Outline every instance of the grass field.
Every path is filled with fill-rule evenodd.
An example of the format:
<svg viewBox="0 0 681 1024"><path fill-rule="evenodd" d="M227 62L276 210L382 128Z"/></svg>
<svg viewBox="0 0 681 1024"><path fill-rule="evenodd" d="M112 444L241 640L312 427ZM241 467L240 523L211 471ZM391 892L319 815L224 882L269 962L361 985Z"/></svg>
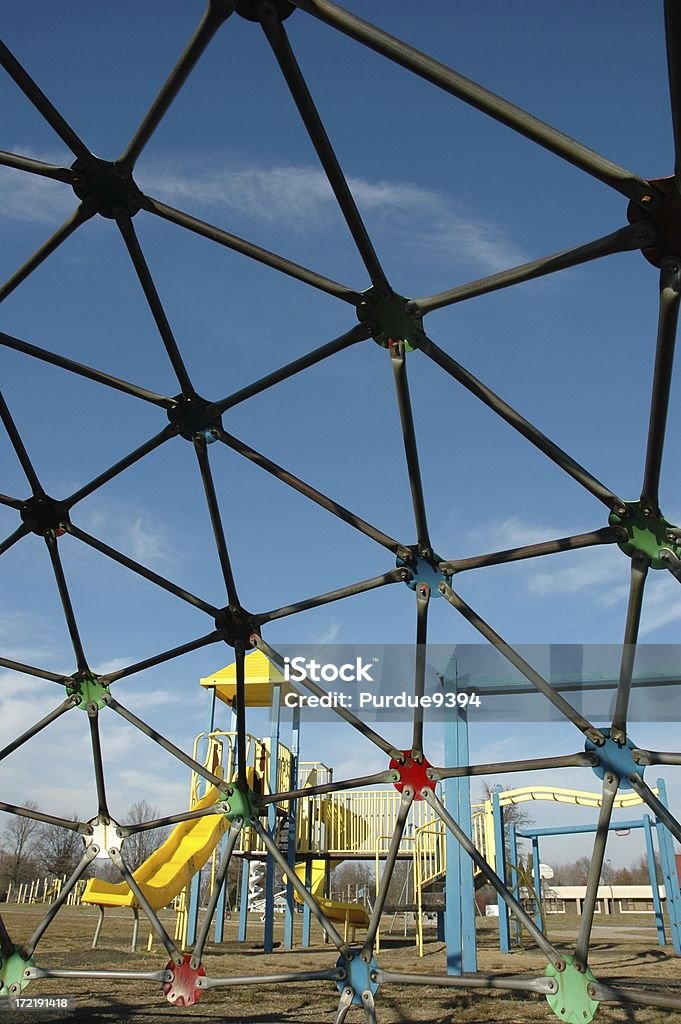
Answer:
<svg viewBox="0 0 681 1024"><path fill-rule="evenodd" d="M35 1021L61 1020L107 1024L121 1020L136 1024L154 1024L161 1021L223 1021L227 1024L319 1024L333 1021L339 1004L334 982L253 985L212 989L194 1007L180 1008L167 1005L156 982L71 979L32 981L25 995L74 995L77 1006L75 1013L8 1013L12 1020ZM492 994L385 983L375 997L379 1024L437 1024L506 1022L514 1024L557 1020L543 996L503 992ZM140 924L140 952L130 953L131 915L123 911L108 911L97 951L89 949L98 915L94 907L64 907L39 944L37 963L44 967L158 970L167 962L166 952L157 942L150 953L146 951L147 930ZM590 965L598 980L660 992L681 990L681 958L658 946L651 915L624 915L595 920ZM268 956L261 951L262 923L253 919L246 942L237 942L235 921L227 922L227 940L218 947L209 944L204 957L210 976L231 977L333 967L338 954L313 928L311 949L287 951L280 946ZM430 931L423 958L418 957L412 932L404 936L402 918L397 918L392 935L387 932L392 919L387 917L377 958L382 968L407 972L445 974L445 948ZM487 974L539 976L547 965L544 957L526 939L525 948L505 957L498 951L495 923L491 920L479 920L479 969ZM649 1024L681 1024L681 1012L602 1003L595 1021ZM15 943L27 937L45 910L39 905L3 905L3 916ZM574 948L575 918L549 917L549 937L560 948L570 953ZM347 1022L366 1020L361 1007L351 1009ZM174 914L160 915L172 934ZM282 922L277 921L276 940L281 941Z"/></svg>

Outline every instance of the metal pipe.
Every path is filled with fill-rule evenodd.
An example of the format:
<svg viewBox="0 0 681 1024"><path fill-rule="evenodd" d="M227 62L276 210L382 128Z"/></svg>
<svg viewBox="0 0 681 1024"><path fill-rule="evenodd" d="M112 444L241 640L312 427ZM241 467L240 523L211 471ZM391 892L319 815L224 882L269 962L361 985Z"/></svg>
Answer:
<svg viewBox="0 0 681 1024"><path fill-rule="evenodd" d="M414 693L416 700L413 719L412 755L417 762L421 763L423 756L423 729L424 725L422 701L425 689L426 653L428 612L430 593L430 589L427 584L419 583L416 588L417 606L416 652Z"/></svg>
<svg viewBox="0 0 681 1024"><path fill-rule="evenodd" d="M420 315L475 297L493 292L516 284L535 279L615 253L645 248L653 245L657 237L656 229L651 222L639 221L588 243L552 254L422 299L413 300L411 305Z"/></svg>
<svg viewBox="0 0 681 1024"><path fill-rule="evenodd" d="M477 568L507 563L540 556L599 545L614 543L626 538L625 531L620 527L609 526L595 531L513 548L482 555L450 560L439 563L439 569L443 574L448 575Z"/></svg>
<svg viewBox="0 0 681 1024"><path fill-rule="evenodd" d="M89 546L172 594L213 617L217 616L219 609L163 577L120 552L98 539L90 535L73 524L65 524L65 531Z"/></svg>
<svg viewBox="0 0 681 1024"><path fill-rule="evenodd" d="M403 567L379 576L328 592L297 603L255 615L253 619L258 625L314 608L387 585L398 582L405 582L412 577L407 567Z"/></svg>
<svg viewBox="0 0 681 1024"><path fill-rule="evenodd" d="M69 685L71 681L70 677L55 673L8 659L0 657L0 666L25 674L34 676L63 685Z"/></svg>
<svg viewBox="0 0 681 1024"><path fill-rule="evenodd" d="M16 169L26 171L71 185L74 177L73 170L55 165L7 151L0 151L0 165L6 166Z"/></svg>
<svg viewBox="0 0 681 1024"><path fill-rule="evenodd" d="M81 876L98 853L98 847L92 843L85 851L75 870L70 877L62 886L58 896L49 907L45 916L26 943L22 946L20 954L23 959L27 960L32 956L39 941L65 902L68 896Z"/></svg>
<svg viewBox="0 0 681 1024"><path fill-rule="evenodd" d="M74 212L7 280L0 288L0 302L4 301L13 291L65 241L84 223L97 213L92 202L84 201Z"/></svg>
<svg viewBox="0 0 681 1024"><path fill-rule="evenodd" d="M117 830L117 835L122 839L141 832L148 831L186 821L197 819L205 816L225 813L220 807L214 805L209 807L201 808L155 819L146 822L127 825L120 825Z"/></svg>
<svg viewBox="0 0 681 1024"><path fill-rule="evenodd" d="M229 866L233 850L243 825L243 818L236 817L231 826L218 870L215 877L207 906L201 926L196 939L191 961L191 967L196 970L200 964L204 948Z"/></svg>
<svg viewBox="0 0 681 1024"><path fill-rule="evenodd" d="M394 828L374 904L364 943L360 952L361 959L368 963L372 958L381 917L386 900L406 823L415 795L414 789L409 785L405 785L403 790Z"/></svg>
<svg viewBox="0 0 681 1024"><path fill-rule="evenodd" d="M216 494L207 449L206 440L202 437L194 438L194 448L196 453L217 551L230 606L239 606L239 600L225 537L219 505Z"/></svg>
<svg viewBox="0 0 681 1024"><path fill-rule="evenodd" d="M221 428L216 428L215 434L226 445L306 497L406 561L412 558L412 553L395 539L390 537L344 507L278 465Z"/></svg>
<svg viewBox="0 0 681 1024"><path fill-rule="evenodd" d="M89 669L82 644L75 616L58 549L56 537L50 532L46 532L44 537L55 577L57 586L76 660L78 671L82 673L88 673Z"/></svg>
<svg viewBox="0 0 681 1024"><path fill-rule="evenodd" d="M677 1009L681 1008L681 993L667 996L650 992L616 988L601 982L597 982L588 985L588 993L591 998L602 1001L618 1002L628 1004L657 1006L662 1008Z"/></svg>
<svg viewBox="0 0 681 1024"><path fill-rule="evenodd" d="M585 899L583 903L575 954L576 963L585 969L587 965L590 940L598 892L612 812L620 781L616 775L608 773L604 776L602 800L587 879Z"/></svg>
<svg viewBox="0 0 681 1024"><path fill-rule="evenodd" d="M45 493L39 480L12 416L3 396L0 391L0 417L4 425L13 448L31 488L33 495L42 497Z"/></svg>
<svg viewBox="0 0 681 1024"><path fill-rule="evenodd" d="M117 848L111 848L108 852L110 858L121 874L139 904L144 911L155 933L166 949L170 957L176 965L181 966L184 962L184 958L159 919L151 905L122 858L120 852Z"/></svg>
<svg viewBox="0 0 681 1024"><path fill-rule="evenodd" d="M120 670L100 676L101 680L111 683L167 661L205 646L223 640L222 630L215 630L195 640L171 649L156 656L149 658Z"/></svg>
<svg viewBox="0 0 681 1024"><path fill-rule="evenodd" d="M234 647L236 664L236 693L235 706L237 737L237 779L240 790L245 793L248 789L246 755L246 704L245 681L245 649L243 643L237 642ZM269 756L277 756L272 750Z"/></svg>
<svg viewBox="0 0 681 1024"><path fill-rule="evenodd" d="M326 969L328 970L293 972L260 976L255 975L251 976L217 978L211 977L200 978L200 987L206 989L217 987L250 985L255 984L276 984L292 982L334 980L339 980L344 976L341 968Z"/></svg>
<svg viewBox="0 0 681 1024"><path fill-rule="evenodd" d="M571 704L557 692L511 647L445 583L441 583L438 588L448 602L460 612L514 667L518 669L533 686L540 692L570 721L589 739L600 746L604 741L604 735L583 716L573 708Z"/></svg>
<svg viewBox="0 0 681 1024"><path fill-rule="evenodd" d="M681 825L677 819L672 815L668 809L657 797L648 786L640 775L636 773L629 776L628 780L630 784L635 791L653 812L656 816L667 828L672 833L679 843L681 843Z"/></svg>
<svg viewBox="0 0 681 1024"><path fill-rule="evenodd" d="M430 553L431 549L423 488L407 374L404 341L390 338L389 349L404 444L418 544L421 550Z"/></svg>
<svg viewBox="0 0 681 1024"><path fill-rule="evenodd" d="M259 806L265 806L274 803L326 794L381 784L389 784L399 781L399 772L388 770L343 781L301 788L264 796L259 798Z"/></svg>
<svg viewBox="0 0 681 1024"><path fill-rule="evenodd" d="M65 500L64 504L70 509L78 502L95 491L100 487L109 482L122 472L130 467L171 438L177 435L176 427L169 425L149 440L82 487Z"/></svg>
<svg viewBox="0 0 681 1024"><path fill-rule="evenodd" d="M276 58L296 106L366 269L373 284L389 289L388 282L330 141L292 50L283 24L275 5L267 2L257 5L261 25Z"/></svg>
<svg viewBox="0 0 681 1024"><path fill-rule="evenodd" d="M672 0L665 0L664 8L667 66L672 115L671 119L674 141L676 190L679 191L679 181L681 177L681 27L678 5Z"/></svg>
<svg viewBox="0 0 681 1024"><path fill-rule="evenodd" d="M631 577L624 637L621 659L619 682L617 689L615 708L611 725L611 738L618 743L625 743L629 702L630 698L645 584L650 562L648 556L635 551L631 558Z"/></svg>
<svg viewBox="0 0 681 1024"><path fill-rule="evenodd" d="M4 957L9 957L13 955L15 951L14 945L12 941L1 914L0 915L0 951Z"/></svg>
<svg viewBox="0 0 681 1024"><path fill-rule="evenodd" d="M98 706L93 702L87 709L91 738L94 770L98 803L98 815L102 818L108 819L110 817L107 804L106 791L98 723Z"/></svg>
<svg viewBox="0 0 681 1024"><path fill-rule="evenodd" d="M12 548L18 541L31 532L29 527L23 522L19 527L8 536L0 545L0 556Z"/></svg>
<svg viewBox="0 0 681 1024"><path fill-rule="evenodd" d="M655 752L643 749L637 748L632 751L632 755L637 763L641 765L681 765L681 752Z"/></svg>
<svg viewBox="0 0 681 1024"><path fill-rule="evenodd" d="M430 777L435 780L522 771L539 770L567 767L592 767L599 762L596 754L579 752L574 754L551 757L492 763L477 765L470 765L454 768L432 767L429 771Z"/></svg>
<svg viewBox="0 0 681 1024"><path fill-rule="evenodd" d="M379 968L376 979L380 984L389 983L445 987L488 989L499 989L513 991L526 991L546 995L556 991L556 981L550 977L524 978L512 976L508 977L476 973L475 975L457 976L410 973L404 974Z"/></svg>
<svg viewBox="0 0 681 1024"><path fill-rule="evenodd" d="M56 708L25 731L13 741L0 750L0 761L33 737L77 704L77 699L75 695L70 695Z"/></svg>
<svg viewBox="0 0 681 1024"><path fill-rule="evenodd" d="M162 218L202 236L322 291L355 306L363 300L362 294L263 248L148 196L144 196L143 209Z"/></svg>
<svg viewBox="0 0 681 1024"><path fill-rule="evenodd" d="M172 980L172 973L164 970L158 971L118 971L96 970L77 970L30 967L26 970L26 975L31 981L43 978L81 978L147 980L163 983Z"/></svg>
<svg viewBox="0 0 681 1024"><path fill-rule="evenodd" d="M0 811L4 811L45 823L69 829L84 835L92 835L93 831L92 826L87 823L83 823L47 814L36 809L24 807L0 801Z"/></svg>
<svg viewBox="0 0 681 1024"><path fill-rule="evenodd" d="M321 20L474 107L601 181L636 202L650 194L650 184L637 175L619 166L520 108L400 40L327 0L293 0L296 6Z"/></svg>

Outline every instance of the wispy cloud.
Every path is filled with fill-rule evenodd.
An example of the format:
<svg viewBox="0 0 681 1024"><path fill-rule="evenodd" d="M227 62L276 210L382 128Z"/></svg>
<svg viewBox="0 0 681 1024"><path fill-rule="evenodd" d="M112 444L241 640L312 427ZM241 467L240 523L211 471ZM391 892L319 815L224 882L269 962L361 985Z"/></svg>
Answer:
<svg viewBox="0 0 681 1024"><path fill-rule="evenodd" d="M77 207L78 201L68 185L34 174L2 166L0 170L0 218L19 222L50 223L58 223ZM58 151L38 152L27 146L15 145L10 151L49 163L65 166L64 154ZM71 161L66 157L66 165Z"/></svg>

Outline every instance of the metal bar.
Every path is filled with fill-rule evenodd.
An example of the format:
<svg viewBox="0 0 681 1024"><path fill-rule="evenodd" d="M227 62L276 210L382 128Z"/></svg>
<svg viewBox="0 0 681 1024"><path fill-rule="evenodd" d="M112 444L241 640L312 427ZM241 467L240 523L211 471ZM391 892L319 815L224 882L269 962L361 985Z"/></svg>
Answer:
<svg viewBox="0 0 681 1024"><path fill-rule="evenodd" d="M665 0L664 11L667 63L671 109L671 114L675 156L675 167L676 189L679 190L679 181L681 177L681 19L678 5L672 0Z"/></svg>
<svg viewBox="0 0 681 1024"><path fill-rule="evenodd" d="M75 156L84 159L91 159L92 155L80 138L51 103L42 91L6 46L0 41L0 63L22 91Z"/></svg>
<svg viewBox="0 0 681 1024"><path fill-rule="evenodd" d="M425 689L426 652L428 612L430 596L430 589L427 584L419 583L416 588L417 606L416 651L414 693L416 700L416 706L414 710L412 742L412 756L420 764L423 759L423 729L424 725L422 701Z"/></svg>
<svg viewBox="0 0 681 1024"><path fill-rule="evenodd" d="M242 643L236 642L235 647L236 675L236 694L234 710L236 717L237 745L237 781L242 793L248 790L246 755L246 709L245 686L245 649ZM276 756L271 752L270 756Z"/></svg>
<svg viewBox="0 0 681 1024"><path fill-rule="evenodd" d="M237 817L232 824L228 836L227 841L216 876L201 926L196 941L192 955L191 965L195 970L199 966L209 931L215 912L220 894L224 883L234 847L240 834L244 819Z"/></svg>
<svg viewBox="0 0 681 1024"><path fill-rule="evenodd" d="M527 978L477 974L461 976L422 974L410 973L404 974L379 968L376 979L382 984L388 982L399 984L426 985L434 985L440 987L495 989L535 992L546 995L555 991L555 981L549 977Z"/></svg>
<svg viewBox="0 0 681 1024"><path fill-rule="evenodd" d="M77 697L74 695L70 695L57 707L25 731L18 737L0 750L0 761L40 732L77 704Z"/></svg>
<svg viewBox="0 0 681 1024"><path fill-rule="evenodd" d="M210 1L199 25L187 46L181 55L124 152L116 163L127 171L131 171L139 157L201 56L222 24L230 15L236 6L237 0Z"/></svg>
<svg viewBox="0 0 681 1024"><path fill-rule="evenodd" d="M0 288L0 303L4 300L65 241L71 236L75 230L93 216L96 211L92 203L85 201L74 212L33 254Z"/></svg>
<svg viewBox="0 0 681 1024"><path fill-rule="evenodd" d="M172 408L176 403L173 399L166 397L97 369L44 349L7 334L0 332L0 344L6 347L23 353L48 363L59 367L109 387L167 409Z"/></svg>
<svg viewBox="0 0 681 1024"><path fill-rule="evenodd" d="M422 795L439 816L446 826L453 834L472 860L528 931L539 947L557 969L562 969L564 962L560 954L544 935L518 902L503 884L496 873L447 810L444 805L432 790L424 788Z"/></svg>
<svg viewBox="0 0 681 1024"><path fill-rule="evenodd" d="M375 1002L370 988L366 988L362 993L362 1003L367 1024L377 1024L377 1019L376 1015Z"/></svg>
<svg viewBox="0 0 681 1024"><path fill-rule="evenodd" d="M589 947L599 886L614 803L619 785L619 778L613 774L606 774L604 778L602 800L587 879L585 898L582 907L579 930L575 952L575 959L578 965L587 968Z"/></svg>
<svg viewBox="0 0 681 1024"><path fill-rule="evenodd" d="M4 540L0 544L0 555L11 549L12 546L29 533L31 532L30 528L27 524L23 523Z"/></svg>
<svg viewBox="0 0 681 1024"><path fill-rule="evenodd" d="M160 587L204 612L214 617L218 614L218 609L125 555L96 538L81 530L75 524L70 523L65 525L66 532L103 554Z"/></svg>
<svg viewBox="0 0 681 1024"><path fill-rule="evenodd" d="M371 280L374 285L389 288L388 282L335 153L293 52L280 16L274 5L260 5L259 14L262 27L279 65L287 85L337 201L343 216Z"/></svg>
<svg viewBox="0 0 681 1024"><path fill-rule="evenodd" d="M64 504L70 509L74 505L110 481L171 438L175 436L177 432L175 427L170 424L159 433L82 487L65 500Z"/></svg>
<svg viewBox="0 0 681 1024"><path fill-rule="evenodd" d="M89 668L82 645L60 557L56 537L48 531L44 536L56 581L58 590L74 652L79 672L88 672Z"/></svg>
<svg viewBox="0 0 681 1024"><path fill-rule="evenodd" d="M116 221L130 256L152 315L184 395L191 395L195 393L180 353L172 331L138 240L130 214L124 208L119 208L114 211Z"/></svg>
<svg viewBox="0 0 681 1024"><path fill-rule="evenodd" d="M0 666L25 674L34 676L58 683L62 685L68 685L71 681L69 677L55 673L8 659L0 657Z"/></svg>
<svg viewBox="0 0 681 1024"><path fill-rule="evenodd" d="M223 639L222 630L215 630L195 640L171 649L153 657L149 658L120 670L100 676L100 679L111 683L167 661L200 648L209 644L217 642Z"/></svg>
<svg viewBox="0 0 681 1024"><path fill-rule="evenodd" d="M659 557L671 574L673 576L681 583L681 561L671 549L664 548L659 551Z"/></svg>
<svg viewBox="0 0 681 1024"><path fill-rule="evenodd" d="M358 718L353 713L342 707L336 706L331 709L370 741L380 748L392 759L402 762L404 758L403 752L397 749ZM284 665L284 660L282 656L259 636L255 633L251 639L255 646L265 654L270 661L283 671ZM326 691L306 677L299 684L317 696L326 696Z"/></svg>
<svg viewBox="0 0 681 1024"><path fill-rule="evenodd" d="M625 538L625 531L619 527L608 526L595 531L513 548L482 555L450 560L440 563L439 568L443 574L448 575L482 567L500 564L593 546L615 543Z"/></svg>
<svg viewBox="0 0 681 1024"><path fill-rule="evenodd" d="M32 956L39 941L65 902L68 896L78 881L98 852L98 847L93 843L85 851L75 870L62 887L57 898L49 907L45 916L26 943L22 947L20 953L23 959L27 960Z"/></svg>
<svg viewBox="0 0 681 1024"><path fill-rule="evenodd" d="M415 796L415 791L410 785L406 785L403 790L393 832L381 876L363 946L360 952L361 959L368 963L372 958L377 934L383 910L388 894L407 819Z"/></svg>
<svg viewBox="0 0 681 1024"><path fill-rule="evenodd" d="M18 511L22 509L24 505L24 501L20 499L14 498L4 494L0 494L0 504L13 508Z"/></svg>
<svg viewBox="0 0 681 1024"><path fill-rule="evenodd" d="M122 839L141 832L148 831L182 822L196 819L210 815L221 814L225 812L218 804L208 807L202 808L171 815L141 823L137 823L125 826L121 825L117 828L117 833Z"/></svg>
<svg viewBox="0 0 681 1024"><path fill-rule="evenodd" d="M315 365L329 357L347 349L352 345L371 337L371 328L364 323L360 323L342 335L309 353L291 362L220 401L211 404L206 411L221 414L244 401L297 374Z"/></svg>
<svg viewBox="0 0 681 1024"><path fill-rule="evenodd" d="M653 812L656 816L676 838L677 842L681 843L681 825L677 819L672 815L668 809L657 797L639 774L635 773L628 778L629 783L635 791Z"/></svg>
<svg viewBox="0 0 681 1024"><path fill-rule="evenodd" d="M641 507L650 509L653 514L659 514L659 485L668 411L681 291L681 271L677 260L663 260L660 273L660 300L657 342L644 476L641 495Z"/></svg>
<svg viewBox="0 0 681 1024"><path fill-rule="evenodd" d="M172 973L164 970L156 971L118 971L96 970L76 970L29 967L30 979L53 978L77 978L146 980L160 982L167 982L172 980Z"/></svg>
<svg viewBox="0 0 681 1024"><path fill-rule="evenodd" d="M339 600L375 589L395 582L405 582L412 577L406 566L379 576L340 588L295 604L286 606L267 612L255 615L253 619L258 625L314 608Z"/></svg>
<svg viewBox="0 0 681 1024"><path fill-rule="evenodd" d="M229 605L239 607L239 600L225 537L218 500L216 494L205 439L201 437L194 440L194 445L209 512L210 519L216 546L228 597Z"/></svg>
<svg viewBox="0 0 681 1024"><path fill-rule="evenodd" d="M603 744L604 735L573 707L567 700L558 693L509 645L457 594L445 583L441 583L438 588L448 602L490 642L510 663L570 721L589 739L597 745Z"/></svg>
<svg viewBox="0 0 681 1024"><path fill-rule="evenodd" d="M654 226L646 221L638 221L588 243L558 252L421 299L412 300L411 307L421 315L472 298L573 267L595 259L620 252L645 248L653 245L657 236Z"/></svg>
<svg viewBox="0 0 681 1024"><path fill-rule="evenodd" d="M302 282L356 306L362 301L362 294L270 251L150 197L145 195L143 209L261 263Z"/></svg>
<svg viewBox="0 0 681 1024"><path fill-rule="evenodd" d="M221 428L217 428L214 433L226 445L317 504L406 561L412 559L412 552L398 542L333 500L236 438Z"/></svg>
<svg viewBox="0 0 681 1024"><path fill-rule="evenodd" d="M610 509L625 508L624 503L611 491L538 429L450 356L429 339L425 338L419 347L436 363L548 457L552 461Z"/></svg>
<svg viewBox="0 0 681 1024"><path fill-rule="evenodd" d="M636 174L620 167L532 115L416 49L327 0L293 0L295 5L486 114L589 174L636 202L650 193L650 185Z"/></svg>
<svg viewBox="0 0 681 1024"><path fill-rule="evenodd" d="M108 851L111 860L119 871L146 915L155 933L166 949L170 957L176 965L181 966L184 960L173 940L166 930L140 887L124 862L118 849L113 848Z"/></svg>
<svg viewBox="0 0 681 1024"><path fill-rule="evenodd" d="M258 976L254 975L247 976L218 978L210 977L201 978L201 987L206 989L229 986L241 986L255 984L278 984L292 982L332 980L339 980L342 976L341 968L333 968L328 970L293 972L271 975Z"/></svg>
<svg viewBox="0 0 681 1024"><path fill-rule="evenodd" d="M1 914L0 915L0 951L5 958L11 956L15 953L14 945L8 932Z"/></svg>
<svg viewBox="0 0 681 1024"><path fill-rule="evenodd" d="M0 391L0 416L15 452L28 481L34 496L43 496L44 492L11 414L3 396Z"/></svg>
<svg viewBox="0 0 681 1024"><path fill-rule="evenodd" d="M256 817L252 817L249 821L251 828L258 834L266 848L280 868L288 877L301 898L316 918L321 926L342 955L346 958L352 958L352 951L329 920L321 908L302 883L295 872L291 873L285 858L272 839L267 831Z"/></svg>
<svg viewBox="0 0 681 1024"><path fill-rule="evenodd" d="M211 772L165 737L139 718L131 711L123 706L109 693L103 697L104 703L140 731L187 766L207 780L220 791L225 793L230 788L227 782Z"/></svg>
<svg viewBox="0 0 681 1024"><path fill-rule="evenodd" d="M83 823L47 814L36 809L32 808L27 808L16 805L0 802L0 811L4 811L22 817L69 829L82 835L91 835L93 831L92 827L87 823Z"/></svg>
<svg viewBox="0 0 681 1024"><path fill-rule="evenodd" d="M645 555L635 552L631 559L631 574L629 595L620 670L619 683L617 688L615 708L611 725L610 736L616 743L626 743L627 718L637 646L645 583L651 560Z"/></svg>
<svg viewBox="0 0 681 1024"><path fill-rule="evenodd" d="M0 165L32 173L63 182L70 185L73 181L74 173L71 169L61 167L8 151L0 151Z"/></svg>
<svg viewBox="0 0 681 1024"><path fill-rule="evenodd" d="M397 400L403 437L418 543L421 550L429 554L432 550L429 535L425 503L410 395L407 376L404 341L390 338L389 349L395 384Z"/></svg>
<svg viewBox="0 0 681 1024"><path fill-rule="evenodd" d="M593 767L598 763L597 754L579 752L574 754L552 757L464 766L451 768L443 767L432 767L429 771L429 776L435 780L442 780L452 778L524 771L539 770L567 767Z"/></svg>
<svg viewBox="0 0 681 1024"><path fill-rule="evenodd" d="M97 704L86 707L90 729L94 771L98 802L98 813L100 817L110 818L107 804L105 780L104 776L98 720L98 711Z"/></svg>
<svg viewBox="0 0 681 1024"><path fill-rule="evenodd" d="M616 1002L628 1004L657 1006L662 1008L677 1009L681 1008L681 993L670 995L657 994L650 992L615 988L601 982L591 983L588 989L590 997L602 1001Z"/></svg>
<svg viewBox="0 0 681 1024"><path fill-rule="evenodd" d="M343 781L306 787L263 796L259 798L259 806L265 806L275 803L320 795L376 785L393 783L399 780L399 774L393 770L380 772Z"/></svg>
<svg viewBox="0 0 681 1024"><path fill-rule="evenodd" d="M632 755L637 763L641 765L681 765L681 752L656 752L637 748L632 751Z"/></svg>

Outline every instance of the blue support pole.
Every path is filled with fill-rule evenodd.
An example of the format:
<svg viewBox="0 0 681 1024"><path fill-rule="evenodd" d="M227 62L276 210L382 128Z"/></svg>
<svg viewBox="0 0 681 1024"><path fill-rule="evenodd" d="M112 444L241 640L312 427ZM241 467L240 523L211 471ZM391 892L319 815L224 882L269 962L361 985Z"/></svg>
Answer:
<svg viewBox="0 0 681 1024"><path fill-rule="evenodd" d="M295 901L293 886L290 880L295 871L297 848L297 815L298 801L292 799L289 803L288 818L288 839L287 860L289 867L289 878L286 888L285 930L284 945L286 949L292 949L294 937ZM291 750L291 770L289 783L292 790L298 788L298 768L300 737L300 709L297 705L293 711Z"/></svg>
<svg viewBox="0 0 681 1024"><path fill-rule="evenodd" d="M541 884L540 857L539 852L539 839L537 835L532 835L533 878L536 897L535 896L536 904L535 921L538 928L542 929L541 900L542 891Z"/></svg>
<svg viewBox="0 0 681 1024"><path fill-rule="evenodd" d="M665 899L670 925L673 947L676 954L681 956L681 893L679 889L679 879L674 852L672 837L665 825L659 819L656 824L660 854L665 886ZM664 779L657 780L658 798L667 807L666 789Z"/></svg>
<svg viewBox="0 0 681 1024"><path fill-rule="evenodd" d="M199 870L192 878L189 888L188 895L187 918L187 935L186 942L188 947L194 945L198 928L201 882L201 871ZM207 690L208 703L207 734L212 733L214 729L216 701L216 690L214 686ZM207 746L206 757L210 745L210 741L207 737Z"/></svg>
<svg viewBox="0 0 681 1024"><path fill-rule="evenodd" d="M448 974L457 976L477 970L477 954L475 912L475 894L472 861L451 833L446 831L446 902L444 919ZM469 763L468 719L464 710L458 708L444 721L445 764L458 767ZM444 780L444 799L446 805L465 833L472 839L471 797L469 777ZM442 679L445 694L456 695L458 686L456 657L452 656Z"/></svg>
<svg viewBox="0 0 681 1024"><path fill-rule="evenodd" d="M274 682L272 688L269 773L268 783L270 794L278 791L278 768L281 708L281 688L279 683ZM268 953L273 951L274 945L274 909L275 865L273 856L268 852L266 858L265 895L264 952ZM268 833L276 842L277 809L276 804L269 804L268 809Z"/></svg>
<svg viewBox="0 0 681 1024"><path fill-rule="evenodd" d="M311 943L310 935L311 919L311 913L310 908L306 902L303 909L302 944L303 948L308 948ZM309 893L312 887L312 861L307 859L305 871L305 886Z"/></svg>
<svg viewBox="0 0 681 1024"><path fill-rule="evenodd" d="M655 854L650 817L646 814L643 819L648 864L652 891L656 925L659 945L664 946L666 942L665 926L659 885L657 875Z"/></svg>
<svg viewBox="0 0 681 1024"><path fill-rule="evenodd" d="M520 901L520 875L518 869L518 853L516 827L512 823L509 827L509 843L510 881L511 889L517 900ZM521 928L520 923L515 916L513 919L513 944L517 946L521 945Z"/></svg>
<svg viewBox="0 0 681 1024"><path fill-rule="evenodd" d="M248 909L249 876L250 874L250 862L248 858L244 857L242 861L239 916L238 941L245 942L247 935Z"/></svg>
<svg viewBox="0 0 681 1024"><path fill-rule="evenodd" d="M499 788L493 792L493 814L495 838L495 871L505 886L507 881L503 810L499 800ZM499 917L499 934L500 950L504 953L510 953L510 923L508 906L500 895L497 901Z"/></svg>

